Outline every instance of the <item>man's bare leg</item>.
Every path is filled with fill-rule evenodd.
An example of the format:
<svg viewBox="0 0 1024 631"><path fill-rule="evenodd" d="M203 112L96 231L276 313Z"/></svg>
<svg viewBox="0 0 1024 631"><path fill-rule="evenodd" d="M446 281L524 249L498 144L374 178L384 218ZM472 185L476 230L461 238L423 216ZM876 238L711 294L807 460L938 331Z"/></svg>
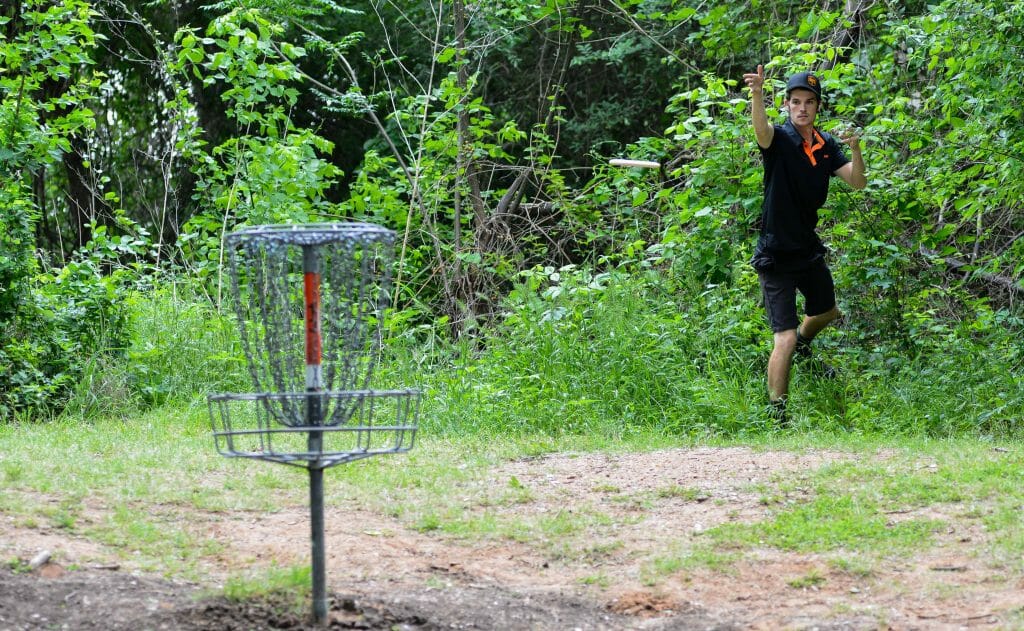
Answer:
<svg viewBox="0 0 1024 631"><path fill-rule="evenodd" d="M767 376L769 396L772 401L777 401L785 398L788 393L790 370L796 345L797 333L796 328L774 333L774 347L769 358Z"/></svg>
<svg viewBox="0 0 1024 631"><path fill-rule="evenodd" d="M786 419L785 408L789 385L792 362L800 339L802 344L806 344L823 329L840 316L838 308L834 307L826 313L813 316L806 316L798 329L792 329L774 333L774 346L768 361L767 378L770 402L777 418L784 423Z"/></svg>
<svg viewBox="0 0 1024 631"><path fill-rule="evenodd" d="M801 336L810 342L818 333L840 316L840 311L836 305L831 310L819 315L805 317L798 330Z"/></svg>

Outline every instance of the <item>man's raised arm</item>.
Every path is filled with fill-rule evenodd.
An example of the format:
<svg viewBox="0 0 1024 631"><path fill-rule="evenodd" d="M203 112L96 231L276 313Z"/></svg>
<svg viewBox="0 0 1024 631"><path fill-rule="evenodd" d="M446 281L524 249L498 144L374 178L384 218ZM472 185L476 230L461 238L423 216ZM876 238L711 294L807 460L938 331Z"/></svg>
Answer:
<svg viewBox="0 0 1024 631"><path fill-rule="evenodd" d="M763 93L764 75L764 66L759 64L756 73L743 74L744 81L751 91L751 110L753 124L758 145L765 149L771 145L774 133L774 127L769 123L765 109Z"/></svg>

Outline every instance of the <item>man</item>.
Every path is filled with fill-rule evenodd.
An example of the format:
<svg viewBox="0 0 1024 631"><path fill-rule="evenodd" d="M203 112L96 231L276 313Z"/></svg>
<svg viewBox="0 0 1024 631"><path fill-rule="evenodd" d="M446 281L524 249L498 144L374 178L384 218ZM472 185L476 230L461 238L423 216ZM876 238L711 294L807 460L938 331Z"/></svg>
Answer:
<svg viewBox="0 0 1024 631"><path fill-rule="evenodd" d="M795 354L810 360L811 342L820 331L839 317L832 276L825 259L826 249L817 234L818 211L826 201L830 177L838 176L854 189L863 189L866 185L865 168L858 135L849 132L841 139L849 148L851 156L848 160L836 138L815 128L815 121L822 105L822 86L817 76L808 72L796 73L788 81L784 106L789 118L784 125L773 125L768 121L763 97L764 69L760 64L755 73L745 74L743 78L751 93L752 119L756 139L764 161L764 198L761 217L761 231L751 263L758 273L768 317L774 336L774 345L768 362L767 377L771 415L782 425L787 424L786 409L791 364ZM801 320L797 317L796 291L804 295L806 316Z"/></svg>

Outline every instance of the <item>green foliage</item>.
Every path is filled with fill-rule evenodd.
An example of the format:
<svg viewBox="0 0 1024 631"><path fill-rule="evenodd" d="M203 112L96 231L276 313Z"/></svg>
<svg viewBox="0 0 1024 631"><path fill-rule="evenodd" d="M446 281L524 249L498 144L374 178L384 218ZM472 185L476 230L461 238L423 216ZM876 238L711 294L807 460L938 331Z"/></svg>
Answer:
<svg viewBox="0 0 1024 631"><path fill-rule="evenodd" d="M502 326L490 334L482 352L433 342L407 346L390 358L389 374L402 373L401 383L416 383L425 390L425 430L431 434L580 435L617 439L652 432L678 437L743 436L775 431L766 419L764 373L772 339L756 297L757 279L748 265L736 263L732 283L694 288L693 279L646 272L643 282L621 271L595 274L581 268L539 268L525 274L507 302ZM841 370L838 379L823 380L801 364L794 367L790 412L800 431L851 432L859 434L1006 437L1018 435L1024 407L1024 385L1019 378L1021 356L1015 333L1021 325L1004 312L988 310L966 319L960 330L936 329L934 324L908 326L914 342L912 355L899 340L862 339L860 329L845 324L816 343L818 353ZM449 364L449 357L458 352L461 358Z"/></svg>
<svg viewBox="0 0 1024 631"><path fill-rule="evenodd" d="M143 292L134 292L129 296L122 296L121 312L127 323L122 331L125 337L116 356L93 355L79 378L63 411L64 416L83 419L105 414L131 415L158 406L199 400L211 392L245 391L250 387L234 320L216 311L207 299L195 293L195 289L184 283L159 280Z"/></svg>
<svg viewBox="0 0 1024 631"><path fill-rule="evenodd" d="M747 110L749 106L745 99L730 97L727 81L707 74L704 86L676 95L667 110L674 115L676 122L666 130L669 139L685 153L687 161L671 174L678 183L669 191L662 193L669 208L674 210L660 244L652 248L652 253L684 270L697 283L711 282L718 283L729 280L735 260L749 258L754 226L760 212L760 200L752 192L760 182L761 174L753 154Z"/></svg>
<svg viewBox="0 0 1024 631"><path fill-rule="evenodd" d="M118 272L120 256L138 246L132 239L114 241L104 227L92 226L94 239L61 268L41 271L35 257L35 229L42 215L29 183L33 173L60 159L62 153L70 150L70 138L94 127L93 113L87 105L96 97L101 78L89 72L97 39L88 22L94 15L87 3L77 0L56 4L31 0L19 4L13 15L4 15L5 37L0 40L0 58L7 72L0 73L0 280L0 420L30 410L59 409L93 356L124 350L126 319L123 303L127 278ZM57 93L47 88L56 81L66 88Z"/></svg>
<svg viewBox="0 0 1024 631"><path fill-rule="evenodd" d="M1017 119L1022 98L1020 68L1005 63L1007 55L1024 45L1020 32L1024 17L1020 7L981 0L937 3L927 15L912 15L904 19L888 15L878 46L897 53L879 56L867 77L877 88L877 97L857 114L869 143L869 160L879 166L872 168L872 196L879 201L869 212L862 208L848 225L849 269L862 260L868 269L855 272L857 282L871 290L864 313L883 313L887 324L881 330L910 338L914 334L896 325L901 313L911 309L927 319L962 307L972 312L975 298L954 291L955 301L946 300L942 292L929 292L929 287L956 279L952 271L966 274L970 290L989 284L989 292L1022 287L1018 235L1023 227L1017 206L1022 193L1017 173L1024 141ZM962 33L984 33L964 47Z"/></svg>
<svg viewBox="0 0 1024 631"><path fill-rule="evenodd" d="M87 1L70 0L56 4L42 0L26 0L17 5L15 15L3 15L4 34L0 34L0 64L5 70L0 77L0 173L5 179L20 176L58 158L61 152L69 149L69 136L94 126L91 110L85 105L95 96L101 80L86 71L92 64L91 52L97 44L95 34L88 24L93 13ZM44 88L51 81L65 81L68 89L57 96L50 96ZM13 38L2 36L14 33Z"/></svg>
<svg viewBox="0 0 1024 631"><path fill-rule="evenodd" d="M37 263L34 239L60 219L36 206L39 177L94 128L97 94L146 93L103 111L101 125L118 126L169 150L163 186L145 199L195 196L158 242L181 229L176 259L220 302L224 232L245 224L360 218L394 228L402 234L388 349L399 365L382 367L382 376L403 386L422 376L440 402L437 431L588 433L619 437L650 430L680 435L763 433L764 362L771 343L748 260L759 214L761 172L739 74L765 63L770 116L777 112L787 74L813 68L826 80L825 130L852 124L863 132L870 186L852 193L837 181L821 219L846 320L817 343L822 354L840 361L846 376L826 385L795 369L794 405L798 426L862 432L1015 435L1022 404L1019 297L1024 275L1020 184L1022 69L1005 62L1024 46L1024 9L990 0L866 4L855 17L808 0L758 0L730 5L627 0L610 11L574 2L495 2L474 8L463 49L449 23L439 23L431 41L420 39L430 3L380 6L380 25L330 0L300 5L222 1L175 35L165 86L178 86L177 95L139 90L120 65L103 87L88 3L27 1L2 25L0 86L0 352L0 414L71 398L70 414L88 416L121 400L127 409L201 395L211 383L243 383L230 326L184 283L174 267L151 280L149 262L167 260L137 220L93 226L94 241L60 268ZM330 135L332 124L345 117L380 123L377 137ZM608 154L660 159L661 171L609 169ZM89 145L90 157L124 166L134 151ZM106 187L123 169L103 165L95 185ZM121 194L97 192L114 207ZM339 153L355 168L342 174ZM452 344L448 333L473 335ZM201 130L200 118L222 127ZM56 97L53 82L70 86ZM192 173L172 172L185 161Z"/></svg>
<svg viewBox="0 0 1024 631"><path fill-rule="evenodd" d="M466 53L474 67L479 63L488 70L478 93L500 119L513 121L521 130L543 125L543 133L556 140L559 163L569 165L592 165L598 155L613 154L638 138L660 133L664 120L662 96L670 93L672 83L690 53L686 45L688 15L693 11L668 1L616 3L614 10L569 0L552 0L528 2L503 0L475 7L473 20L468 25L470 41L494 41L489 47L474 47ZM563 175L571 185L586 180L585 171L566 171ZM531 147L524 146L521 155L526 156Z"/></svg>
<svg viewBox="0 0 1024 631"><path fill-rule="evenodd" d="M35 206L29 182L30 173L60 159L61 152L68 150L70 136L93 126L92 113L86 105L95 95L100 80L82 71L92 63L90 52L96 46L95 35L88 24L91 13L88 3L78 0L57 4L37 0L29 0L18 5L12 15L3 15L0 40L0 113L0 326L10 326L23 303L30 300L29 280L37 270L34 259L35 229L42 211ZM44 86L56 81L66 82L68 89L58 96L51 96Z"/></svg>
<svg viewBox="0 0 1024 631"><path fill-rule="evenodd" d="M438 412L430 431L529 434L539 432L552 435L577 434L618 439L645 432L700 436L746 432L761 392L760 375L752 371L759 355L752 354L750 329L757 329L759 314L743 302L733 304L728 316L715 316L716 308L697 306L696 301L731 303L740 296L723 288L713 288L704 296L673 296L674 288L651 273L644 282L618 272L592 274L584 269L568 268L539 268L524 274L522 282L510 295L503 326L490 336L485 351L426 378L428 397L437 398ZM738 311L745 311L738 326L723 330L715 325L734 318Z"/></svg>
<svg viewBox="0 0 1024 631"><path fill-rule="evenodd" d="M36 270L36 263L33 256L34 240L33 231L38 212L31 203L29 193L16 180L5 180L0 186L0 250L0 324L9 324L15 317L20 306L28 295L28 285L27 281Z"/></svg>
<svg viewBox="0 0 1024 631"><path fill-rule="evenodd" d="M341 172L322 156L330 153L334 146L311 130L297 127L292 116L299 94L296 85L303 79L295 63L306 51L279 38L283 28L267 19L259 10L236 10L212 21L202 37L189 28L177 33L178 55L173 71L199 78L205 86L219 84L225 88L221 94L227 116L236 126L236 135L208 151L194 128L185 135L184 149L197 175L196 196L202 210L185 225L180 241L188 261L201 277L218 277L224 258L222 235L236 227L249 224L306 223L332 214L332 207L326 199L326 192ZM189 116L188 93L178 94L178 111L187 125L196 124Z"/></svg>
<svg viewBox="0 0 1024 631"><path fill-rule="evenodd" d="M522 141L527 136L512 123L500 126L489 108L474 93L477 77L469 77L467 87L461 87L454 71L443 78L431 98L407 98L389 117L387 122L398 136L420 143L411 154L387 155L373 149L366 153L362 167L351 185L350 199L338 206L342 215L392 227L408 237L402 240L397 275L399 306L423 313L445 313L445 305L456 268L466 268L471 276L484 280L485 290L510 280L528 257L543 253L544 246L532 236L514 244L514 252L480 243L478 235L489 218L472 209L467 201L476 196L486 214L497 205L507 190L498 188L475 190L466 179L465 159L491 165L496 173L514 159L504 147ZM459 113L467 115L469 140L459 144ZM425 273L434 267L445 271L439 275ZM395 175L404 171L400 165L406 165L406 179ZM545 154L541 146L537 147L538 156ZM440 106L427 107L431 101Z"/></svg>
<svg viewBox="0 0 1024 631"><path fill-rule="evenodd" d="M0 349L0 418L7 418L22 410L59 410L72 390L79 386L83 370L98 355L123 353L127 318L124 300L130 288L125 274L109 274L103 268L111 264L110 259L98 254L91 258L85 253L58 270L41 274L31 281L30 298L20 305L15 318L3 327L4 344Z"/></svg>
<svg viewBox="0 0 1024 631"><path fill-rule="evenodd" d="M131 303L133 327L128 353L129 358L127 378L131 393L146 407L177 401L194 401L211 392L244 391L249 388L249 379L234 320L223 313L217 313L207 301L193 295L187 284L154 287L146 296L139 296Z"/></svg>

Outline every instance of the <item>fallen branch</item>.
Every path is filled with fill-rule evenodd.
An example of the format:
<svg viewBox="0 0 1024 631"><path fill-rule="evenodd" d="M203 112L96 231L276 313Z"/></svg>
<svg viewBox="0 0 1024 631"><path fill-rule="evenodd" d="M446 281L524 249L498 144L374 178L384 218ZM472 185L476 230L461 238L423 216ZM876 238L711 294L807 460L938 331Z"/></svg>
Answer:
<svg viewBox="0 0 1024 631"><path fill-rule="evenodd" d="M1015 294L1024 294L1024 285L1019 281L1011 277L991 273L975 269L964 269L971 267L970 263L951 257L943 257L922 247L921 253L933 259L937 258L944 262L946 266L964 275L969 278L976 278L1001 287Z"/></svg>

